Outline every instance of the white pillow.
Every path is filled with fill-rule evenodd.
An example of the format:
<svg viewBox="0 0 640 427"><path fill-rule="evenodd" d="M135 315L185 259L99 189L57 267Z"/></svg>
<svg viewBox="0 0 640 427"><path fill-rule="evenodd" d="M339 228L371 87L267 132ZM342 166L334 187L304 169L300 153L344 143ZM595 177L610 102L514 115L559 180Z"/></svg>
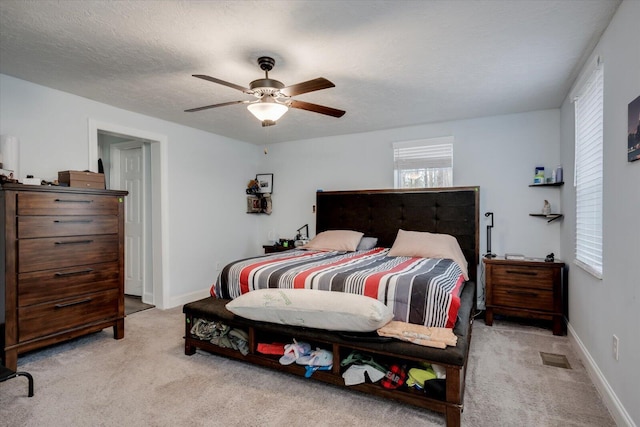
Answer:
<svg viewBox="0 0 640 427"><path fill-rule="evenodd" d="M365 250L369 250L375 248L377 244L378 240L377 238L373 237L362 237L356 249L358 251Z"/></svg>
<svg viewBox="0 0 640 427"><path fill-rule="evenodd" d="M226 304L226 308L234 314L253 320L289 325L338 331L369 332L377 330L393 319L393 310L376 299L366 296L348 293L305 289L279 289L273 288L256 290L243 294Z"/></svg>
<svg viewBox="0 0 640 427"><path fill-rule="evenodd" d="M355 251L364 233L348 230L329 230L317 234L310 242L300 248L307 249L311 249L333 251Z"/></svg>
<svg viewBox="0 0 640 427"><path fill-rule="evenodd" d="M437 258L450 259L456 262L461 269L463 273L465 280L469 280L468 273L467 262L456 238L450 235L425 232L407 231L400 229L392 247L387 255L392 256L418 257L425 258Z"/></svg>

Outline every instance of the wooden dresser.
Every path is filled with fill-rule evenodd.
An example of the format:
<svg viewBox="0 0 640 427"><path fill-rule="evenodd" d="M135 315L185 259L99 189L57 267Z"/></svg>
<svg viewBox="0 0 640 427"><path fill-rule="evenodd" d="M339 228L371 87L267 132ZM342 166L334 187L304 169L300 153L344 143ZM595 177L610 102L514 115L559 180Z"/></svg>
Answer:
<svg viewBox="0 0 640 427"><path fill-rule="evenodd" d="M567 332L564 318L566 314L567 298L565 274L565 264L561 262L548 262L533 260L507 260L503 258L484 258L486 272L485 307L486 305L485 321L486 325L492 325L494 312L510 316L549 320L553 322L553 333L558 336Z"/></svg>
<svg viewBox="0 0 640 427"><path fill-rule="evenodd" d="M8 368L15 370L19 354L113 326L115 339L124 338L124 198L128 193L124 191L4 184L0 192L1 248L5 261L1 268L0 301L0 355Z"/></svg>

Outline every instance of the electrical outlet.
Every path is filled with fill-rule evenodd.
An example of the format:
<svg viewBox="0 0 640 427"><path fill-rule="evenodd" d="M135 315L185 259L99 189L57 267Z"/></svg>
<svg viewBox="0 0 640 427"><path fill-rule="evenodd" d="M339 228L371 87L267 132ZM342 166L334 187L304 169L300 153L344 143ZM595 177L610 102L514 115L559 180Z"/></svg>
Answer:
<svg viewBox="0 0 640 427"><path fill-rule="evenodd" d="M216 271L220 271L221 267L221 266L220 262L216 262Z"/></svg>
<svg viewBox="0 0 640 427"><path fill-rule="evenodd" d="M619 360L619 339L614 333L613 338L613 355L615 359L615 360Z"/></svg>

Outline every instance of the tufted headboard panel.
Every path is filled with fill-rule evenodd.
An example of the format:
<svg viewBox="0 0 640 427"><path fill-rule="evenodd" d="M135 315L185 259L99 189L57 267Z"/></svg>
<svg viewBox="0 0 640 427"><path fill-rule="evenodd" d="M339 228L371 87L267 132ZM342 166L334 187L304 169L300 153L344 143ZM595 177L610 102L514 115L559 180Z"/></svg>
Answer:
<svg viewBox="0 0 640 427"><path fill-rule="evenodd" d="M360 231L369 236L378 238L378 246L391 247L399 229L448 234L456 237L469 264L470 280L476 281L477 267L479 260L479 187L450 187L452 188L424 189L342 191L316 192L317 211L316 216L316 233L328 230L345 229Z"/></svg>

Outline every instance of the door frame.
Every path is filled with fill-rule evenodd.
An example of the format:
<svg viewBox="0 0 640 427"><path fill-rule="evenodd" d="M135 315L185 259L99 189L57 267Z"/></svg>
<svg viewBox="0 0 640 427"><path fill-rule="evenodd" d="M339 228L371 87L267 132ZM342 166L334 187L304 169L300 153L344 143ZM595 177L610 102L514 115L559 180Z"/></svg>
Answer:
<svg viewBox="0 0 640 427"><path fill-rule="evenodd" d="M162 309L166 308L167 299L169 294L169 256L168 191L167 156L168 136L143 130L130 128L115 124L103 122L90 118L88 118L88 169L98 171L98 133L102 132L124 137L129 137L137 139L142 139L149 143L151 162L151 216L152 226L151 230L153 293L153 305Z"/></svg>

